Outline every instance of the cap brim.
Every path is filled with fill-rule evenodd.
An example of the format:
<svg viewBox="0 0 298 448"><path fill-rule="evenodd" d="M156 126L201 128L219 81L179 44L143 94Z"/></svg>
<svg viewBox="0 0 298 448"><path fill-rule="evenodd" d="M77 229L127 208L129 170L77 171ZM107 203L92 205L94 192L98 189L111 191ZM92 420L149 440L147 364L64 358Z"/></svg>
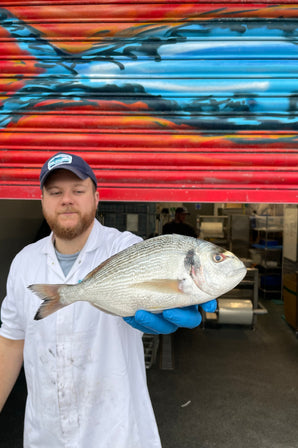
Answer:
<svg viewBox="0 0 298 448"><path fill-rule="evenodd" d="M67 164L65 165L60 165L51 169L51 171L47 172L41 180L40 183L41 190L42 189L45 183L51 174L59 169L64 169L68 171L70 171L82 180L84 180L88 177L90 177L88 175L84 175L81 173L75 168Z"/></svg>

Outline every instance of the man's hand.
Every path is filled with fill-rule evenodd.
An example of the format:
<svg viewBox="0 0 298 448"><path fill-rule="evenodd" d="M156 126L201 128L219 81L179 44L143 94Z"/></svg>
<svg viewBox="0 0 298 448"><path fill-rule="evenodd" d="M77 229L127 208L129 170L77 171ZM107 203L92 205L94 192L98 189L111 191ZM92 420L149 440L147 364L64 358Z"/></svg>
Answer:
<svg viewBox="0 0 298 448"><path fill-rule="evenodd" d="M142 310L137 311L134 316L126 317L123 319L133 327L147 334L168 334L176 331L179 327L190 328L195 328L202 322L202 318L197 305L194 305L182 308L177 308L165 310L161 313L156 314ZM217 304L216 300L212 300L202 304L200 306L205 312L213 312L217 309Z"/></svg>

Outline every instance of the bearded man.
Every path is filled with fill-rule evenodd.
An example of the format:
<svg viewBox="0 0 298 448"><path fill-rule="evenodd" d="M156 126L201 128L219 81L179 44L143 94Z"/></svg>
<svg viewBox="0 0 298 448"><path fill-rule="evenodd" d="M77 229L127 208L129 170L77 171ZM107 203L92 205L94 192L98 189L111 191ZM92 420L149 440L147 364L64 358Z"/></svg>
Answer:
<svg viewBox="0 0 298 448"><path fill-rule="evenodd" d="M142 338L143 332L168 333L175 331L179 326L194 327L200 323L200 315L197 308L172 310L156 315L140 310L134 316L124 319L104 313L85 302L77 302L56 312L41 321L33 320L41 301L27 288L30 284L42 283L55 284L79 282L93 269L112 255L141 240L138 236L101 225L95 218L98 203L97 180L91 167L81 158L73 154L59 153L50 158L41 169L40 180L43 213L52 231L50 235L24 248L13 260L7 282L7 295L2 304L0 338L0 409L2 408L17 378L24 361L24 366L28 393L25 416L24 448L115 448L157 448L161 446L157 427L147 387Z"/></svg>

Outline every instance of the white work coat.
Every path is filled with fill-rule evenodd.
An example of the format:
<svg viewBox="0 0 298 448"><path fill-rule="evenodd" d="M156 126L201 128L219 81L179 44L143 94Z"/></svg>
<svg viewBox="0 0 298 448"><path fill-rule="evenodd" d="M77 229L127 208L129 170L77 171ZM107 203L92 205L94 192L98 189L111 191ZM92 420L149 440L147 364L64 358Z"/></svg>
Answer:
<svg viewBox="0 0 298 448"><path fill-rule="evenodd" d="M115 253L141 240L133 234L105 227L96 220L87 242L66 278L57 260L51 236L45 238L24 248L15 258L11 266L7 287L7 295L3 302L1 313L2 326L0 332L2 336L12 339L24 339L24 366L28 390L25 419L24 448L161 448L159 436L147 388L142 339L142 333L132 328L121 318L104 313L85 302L76 302L39 321L34 320L34 316L42 301L27 288L30 284L43 283L53 284L65 283L76 284L100 263Z"/></svg>

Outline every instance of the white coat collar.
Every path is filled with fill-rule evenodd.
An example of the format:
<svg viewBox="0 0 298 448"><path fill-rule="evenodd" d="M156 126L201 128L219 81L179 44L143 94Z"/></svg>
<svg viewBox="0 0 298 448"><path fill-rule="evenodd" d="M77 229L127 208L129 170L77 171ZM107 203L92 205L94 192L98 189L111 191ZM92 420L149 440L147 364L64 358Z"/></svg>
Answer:
<svg viewBox="0 0 298 448"><path fill-rule="evenodd" d="M78 273L78 269L82 264L86 256L86 254L96 250L104 241L104 227L96 220L94 220L94 224L90 234L85 245L79 254L71 269L66 277L64 275L59 262L58 262L53 241L53 233L44 239L44 243L41 250L48 258L48 264L49 268L56 272L57 275L60 276L63 282L68 282L73 281L73 276Z"/></svg>
<svg viewBox="0 0 298 448"><path fill-rule="evenodd" d="M97 249L104 241L104 237L103 226L94 218L94 224L90 234L85 245L81 251L83 253L90 252ZM48 254L55 257L56 256L53 241L53 231L49 236L44 239L44 244L41 250L43 253Z"/></svg>

